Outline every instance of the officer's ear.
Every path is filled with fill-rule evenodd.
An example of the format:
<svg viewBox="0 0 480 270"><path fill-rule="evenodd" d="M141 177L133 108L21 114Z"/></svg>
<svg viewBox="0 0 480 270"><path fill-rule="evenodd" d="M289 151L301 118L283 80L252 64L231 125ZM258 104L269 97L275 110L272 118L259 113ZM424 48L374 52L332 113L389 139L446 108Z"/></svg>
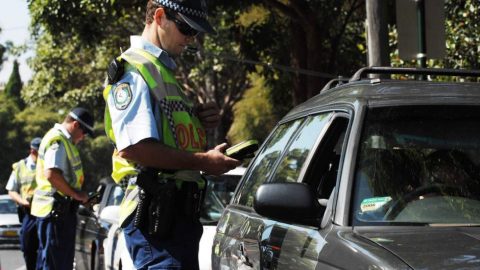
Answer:
<svg viewBox="0 0 480 270"><path fill-rule="evenodd" d="M161 25L162 20L166 19L165 16L165 11L163 7L161 7L156 9L154 14L153 19L157 25Z"/></svg>
<svg viewBox="0 0 480 270"><path fill-rule="evenodd" d="M75 120L73 122L73 126L75 130L80 130L82 128L80 122L79 122Z"/></svg>

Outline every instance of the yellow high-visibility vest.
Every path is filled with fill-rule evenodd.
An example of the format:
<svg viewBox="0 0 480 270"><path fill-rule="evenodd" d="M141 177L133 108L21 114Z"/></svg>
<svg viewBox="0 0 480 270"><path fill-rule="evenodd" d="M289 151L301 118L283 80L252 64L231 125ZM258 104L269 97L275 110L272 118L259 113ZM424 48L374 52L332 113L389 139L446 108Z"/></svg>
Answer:
<svg viewBox="0 0 480 270"><path fill-rule="evenodd" d="M36 173L35 166L32 169L27 166L27 159L23 159L13 164L12 167L16 177L18 183L20 187L20 195L23 199L28 200L32 198L35 187L36 187L35 176Z"/></svg>
<svg viewBox="0 0 480 270"><path fill-rule="evenodd" d="M50 214L53 207L54 199L53 194L57 191L60 195L65 196L64 194L54 188L44 174L45 169L44 164L44 156L49 147L50 147L55 143L59 143L63 144L66 150L68 161L73 174L69 183L68 184L74 189L81 190L84 180L84 176L82 164L78 150L74 144L68 139L65 136L62 132L56 128L52 128L47 133L42 140L38 153L36 179L37 186L34 192L31 209L31 214L38 217L44 217Z"/></svg>

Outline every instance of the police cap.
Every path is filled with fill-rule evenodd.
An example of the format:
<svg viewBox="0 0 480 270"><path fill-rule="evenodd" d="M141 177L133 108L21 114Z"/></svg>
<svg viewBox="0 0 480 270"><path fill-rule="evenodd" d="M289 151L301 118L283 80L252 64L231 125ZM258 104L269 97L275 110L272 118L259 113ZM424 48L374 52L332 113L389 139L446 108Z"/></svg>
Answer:
<svg viewBox="0 0 480 270"><path fill-rule="evenodd" d="M84 130L88 132L88 134L92 137L94 137L94 130L93 128L94 124L94 120L92 114L91 114L84 108L80 107L76 107L69 112L69 116L71 117L80 123Z"/></svg>
<svg viewBox="0 0 480 270"><path fill-rule="evenodd" d="M40 137L36 137L32 139L30 143L30 148L36 150L38 150L41 143L41 139L42 140Z"/></svg>
<svg viewBox="0 0 480 270"><path fill-rule="evenodd" d="M167 8L174 11L178 13L181 18L191 27L197 31L202 32L214 34L215 31L208 21L207 18L207 8L205 0L152 0L157 4Z"/></svg>

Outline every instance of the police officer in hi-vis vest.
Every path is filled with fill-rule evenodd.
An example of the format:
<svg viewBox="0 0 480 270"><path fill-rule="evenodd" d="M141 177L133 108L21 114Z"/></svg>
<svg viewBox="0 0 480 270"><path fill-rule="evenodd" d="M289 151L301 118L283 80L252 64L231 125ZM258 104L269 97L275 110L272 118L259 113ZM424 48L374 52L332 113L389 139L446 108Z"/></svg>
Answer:
<svg viewBox="0 0 480 270"><path fill-rule="evenodd" d="M41 140L41 138L37 137L30 141L30 152L28 157L17 162L12 165L13 169L7 184L6 187L11 198L17 203L19 210L19 217L22 224L20 232L20 244L26 264L27 270L32 270L36 269L37 256L38 250L38 238L37 234L36 221L35 217L30 214L30 208L33 192L36 186L35 178L36 168L36 163L38 155L38 151Z"/></svg>
<svg viewBox="0 0 480 270"><path fill-rule="evenodd" d="M126 188L125 196L120 208L120 219L124 232L127 247L137 269L198 269L198 246L203 230L198 217L206 184L199 171L209 174L218 175L226 172L241 164L238 160L227 157L223 153L227 145L221 144L210 150L206 149L206 136L205 129L217 126L220 118L218 108L213 102L196 106L186 96L175 77L176 64L172 58L182 53L199 33L215 33L207 18L205 0L148 0L143 35L130 37L131 47L111 63L108 70L108 84L103 92L107 105L105 116L105 127L107 135L115 144L116 148L113 155L113 179Z"/></svg>
<svg viewBox="0 0 480 270"><path fill-rule="evenodd" d="M52 269L59 270L73 269L75 237L77 217L76 213L79 203L85 203L88 199L87 194L81 191L84 180L84 176L81 159L76 145L88 135L93 136L93 130L94 120L91 114L84 108L78 107L70 111L61 124L57 124L45 134L39 148L39 155L37 161L37 171L36 178L37 186L34 192L31 209L32 215L36 216L40 249L38 269L48 270Z"/></svg>

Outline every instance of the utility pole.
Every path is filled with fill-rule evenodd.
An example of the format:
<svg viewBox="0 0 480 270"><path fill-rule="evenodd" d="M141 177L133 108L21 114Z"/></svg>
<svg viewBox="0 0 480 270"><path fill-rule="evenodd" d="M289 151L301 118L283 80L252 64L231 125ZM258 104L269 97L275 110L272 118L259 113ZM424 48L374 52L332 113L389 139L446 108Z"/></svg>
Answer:
<svg viewBox="0 0 480 270"><path fill-rule="evenodd" d="M389 46L388 33L388 28L386 16L386 0L366 0L367 26L367 42L368 62L368 66L390 66Z"/></svg>
<svg viewBox="0 0 480 270"><path fill-rule="evenodd" d="M419 68L425 68L427 60L427 53L425 21L425 4L424 0L415 0L417 15L418 39L418 49L417 60ZM420 75L418 77L419 80L426 80L426 76Z"/></svg>

